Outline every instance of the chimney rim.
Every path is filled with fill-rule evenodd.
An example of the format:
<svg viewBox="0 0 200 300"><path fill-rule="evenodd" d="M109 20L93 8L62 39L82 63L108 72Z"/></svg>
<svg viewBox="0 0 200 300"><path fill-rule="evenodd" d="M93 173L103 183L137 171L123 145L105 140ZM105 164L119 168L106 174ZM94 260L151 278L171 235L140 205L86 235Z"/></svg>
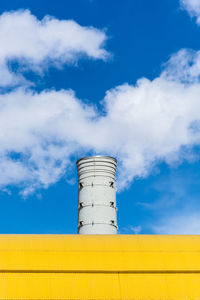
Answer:
<svg viewBox="0 0 200 300"><path fill-rule="evenodd" d="M79 158L76 162L76 165L78 165L78 163L82 160L86 160L94 158L100 158L111 159L115 161L115 163L117 163L117 159L115 157L103 155L94 155L90 156L87 156Z"/></svg>

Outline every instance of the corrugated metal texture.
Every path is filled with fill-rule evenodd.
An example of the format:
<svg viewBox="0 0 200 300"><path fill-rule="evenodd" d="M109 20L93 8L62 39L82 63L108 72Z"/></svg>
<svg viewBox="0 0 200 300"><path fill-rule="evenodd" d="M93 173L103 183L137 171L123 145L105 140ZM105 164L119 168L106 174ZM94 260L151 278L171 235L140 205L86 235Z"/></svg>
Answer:
<svg viewBox="0 0 200 300"><path fill-rule="evenodd" d="M170 299L200 299L200 236L144 236L116 235L106 236L60 235L0 235L0 299L76 299Z"/></svg>

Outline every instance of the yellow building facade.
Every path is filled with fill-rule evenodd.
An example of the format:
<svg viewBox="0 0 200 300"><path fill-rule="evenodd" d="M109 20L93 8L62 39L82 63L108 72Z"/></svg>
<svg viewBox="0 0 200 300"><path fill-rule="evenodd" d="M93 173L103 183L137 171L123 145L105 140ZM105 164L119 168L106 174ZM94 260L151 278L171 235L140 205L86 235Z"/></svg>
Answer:
<svg viewBox="0 0 200 300"><path fill-rule="evenodd" d="M195 300L200 299L200 236L164 236L122 235L100 236L94 235L0 235L0 299L23 299L36 300L47 299L52 300L57 299L61 300L66 299L128 299L191 299Z"/></svg>

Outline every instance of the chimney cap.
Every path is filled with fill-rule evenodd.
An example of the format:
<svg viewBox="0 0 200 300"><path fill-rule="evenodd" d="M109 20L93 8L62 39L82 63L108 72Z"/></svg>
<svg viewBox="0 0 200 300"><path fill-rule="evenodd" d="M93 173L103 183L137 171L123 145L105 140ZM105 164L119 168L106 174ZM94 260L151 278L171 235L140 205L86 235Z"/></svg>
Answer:
<svg viewBox="0 0 200 300"><path fill-rule="evenodd" d="M93 155L95 156L91 155L93 156L88 156L79 158L76 162L77 165L79 162L79 161L84 160L99 158L111 159L115 161L117 164L117 159L111 156L99 155Z"/></svg>

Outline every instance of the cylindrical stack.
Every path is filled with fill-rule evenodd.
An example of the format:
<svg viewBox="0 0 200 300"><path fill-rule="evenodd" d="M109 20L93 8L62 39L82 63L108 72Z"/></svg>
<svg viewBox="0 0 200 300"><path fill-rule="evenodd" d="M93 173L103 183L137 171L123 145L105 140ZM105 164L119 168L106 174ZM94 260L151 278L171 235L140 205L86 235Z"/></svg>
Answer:
<svg viewBox="0 0 200 300"><path fill-rule="evenodd" d="M107 156L92 156L82 158L77 161L77 166L79 181L79 202L78 225L78 234L117 234L116 201L116 172L117 162L114 158Z"/></svg>

